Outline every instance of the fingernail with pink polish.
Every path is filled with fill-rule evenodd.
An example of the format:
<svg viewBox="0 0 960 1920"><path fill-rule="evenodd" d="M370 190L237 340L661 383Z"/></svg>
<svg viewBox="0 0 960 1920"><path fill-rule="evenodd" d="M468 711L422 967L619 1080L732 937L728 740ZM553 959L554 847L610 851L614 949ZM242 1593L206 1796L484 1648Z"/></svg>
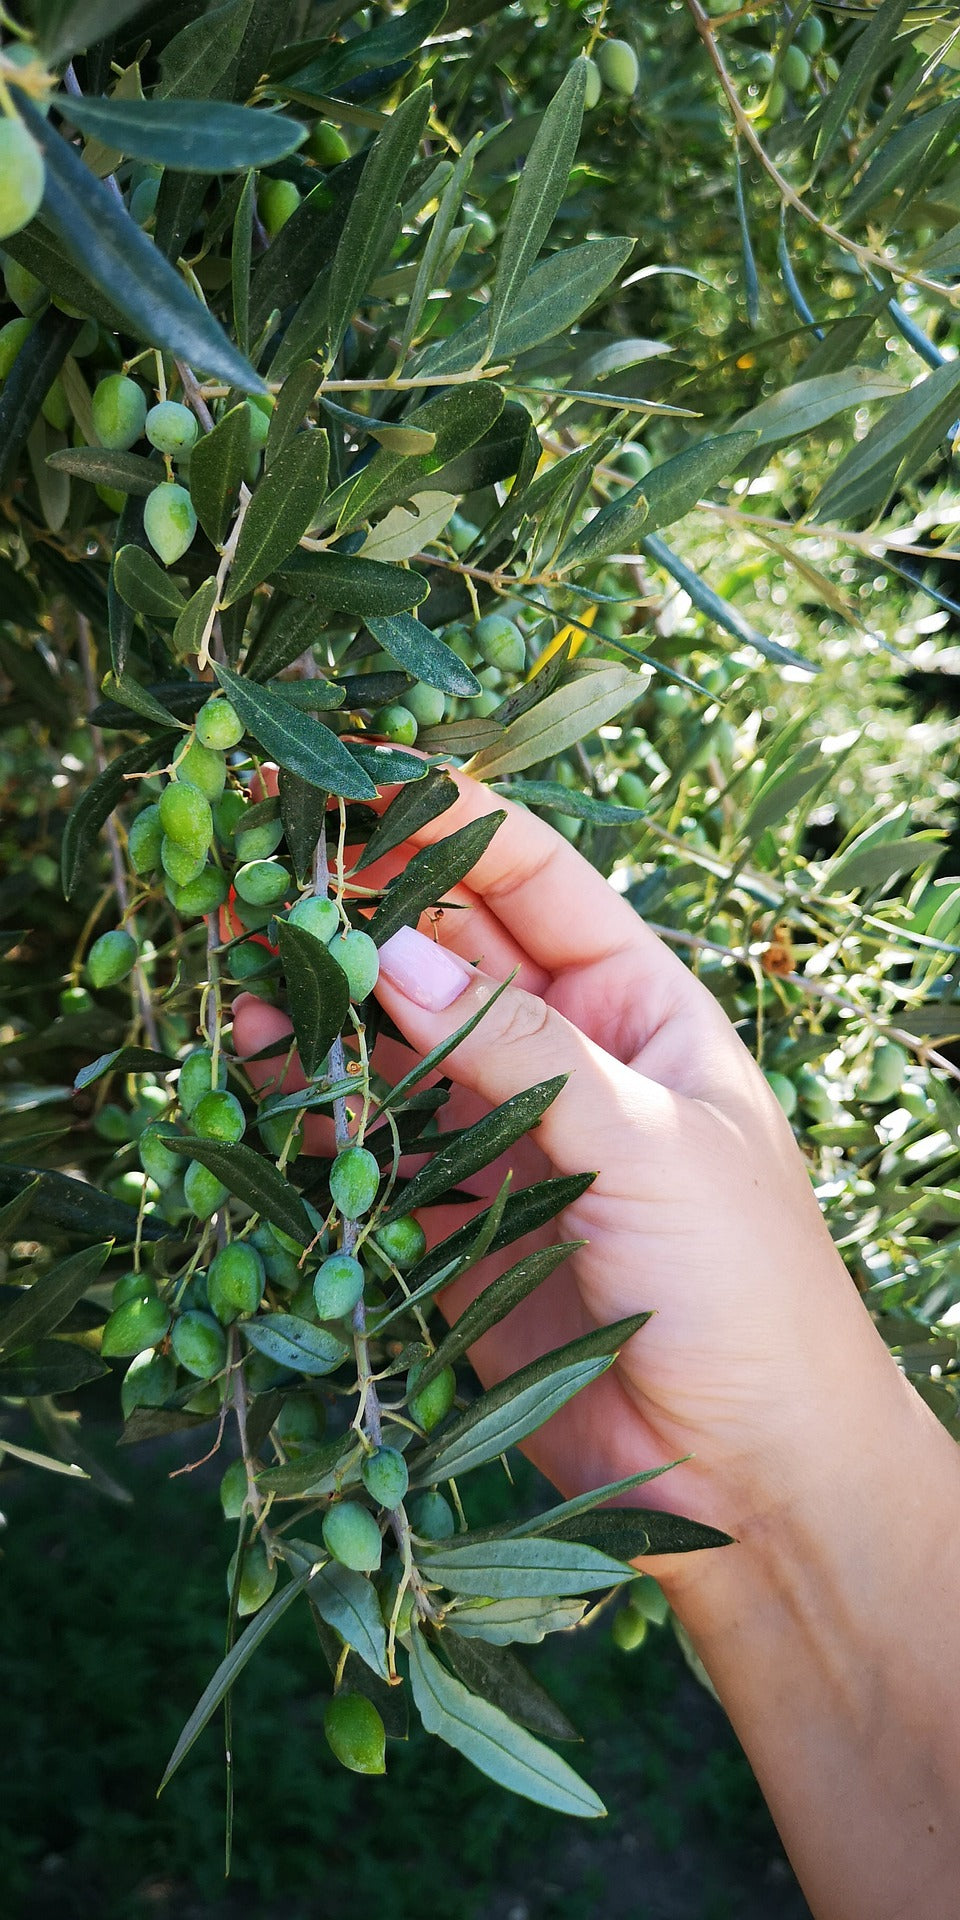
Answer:
<svg viewBox="0 0 960 1920"><path fill-rule="evenodd" d="M410 927L402 927L381 946L379 953L381 974L395 987L418 1006L430 1011L441 1012L461 995L472 978L472 972L467 964L431 939Z"/></svg>

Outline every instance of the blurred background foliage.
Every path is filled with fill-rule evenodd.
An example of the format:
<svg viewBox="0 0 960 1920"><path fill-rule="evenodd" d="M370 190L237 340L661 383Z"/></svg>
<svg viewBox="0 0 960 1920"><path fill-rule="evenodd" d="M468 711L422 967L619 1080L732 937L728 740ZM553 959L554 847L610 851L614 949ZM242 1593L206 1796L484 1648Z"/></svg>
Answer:
<svg viewBox="0 0 960 1920"><path fill-rule="evenodd" d="M617 35L637 50L640 80L632 96L599 93L550 245L621 232L636 243L619 281L568 340L519 356L510 384L536 419L549 458L589 447L578 525L697 435L755 425L762 437L739 479L704 508L563 582L533 588L483 545L504 487L466 496L440 619L469 614L455 555L474 567L482 599L524 622L537 658L563 633L585 658L649 662L630 713L523 777L551 783L547 799L519 785L704 976L762 1063L792 1119L828 1221L865 1301L921 1393L956 1432L960 1365L960 990L960 838L957 767L960 577L952 544L960 512L951 403L960 411L955 292L960 276L959 45L950 7L757 4L740 8L678 0L507 6L455 0L396 74L319 93L287 76L251 88L338 125L352 152L420 77L433 81L435 126L460 146L485 129L470 188L470 230L431 322L432 338L465 322L488 286L518 167L535 123L575 55ZM184 1698L217 1657L222 1560L198 1484L165 1488L166 1457L123 1473L140 1497L134 1514L59 1483L42 1516L27 1497L25 1469L7 1455L2 1476L15 1526L4 1569L6 1696L27 1709L27 1763L18 1767L4 1847L13 1899L33 1914L181 1913L186 1896L215 1903L219 1840L215 1740L157 1818L149 1798L170 1738L169 1675ZM0 746L0 923L11 932L0 976L0 1155L111 1182L133 1163L91 1095L72 1094L73 1073L124 1031L118 1003L70 999L108 861L68 908L59 893L58 850L66 814L96 767L89 678L76 647L62 554L97 556L112 509L79 489L59 527L39 455L18 496L44 566L30 567L8 501L0 528L0 670L6 702ZM598 1626L586 1657L549 1677L609 1773L624 1858L606 1838L548 1893L540 1856L571 1858L557 1821L506 1801L438 1756L406 1758L408 1807L442 1808L457 1839L443 1871L461 1911L493 1916L611 1911L609 1887L631 1877L632 1801L672 1839L675 1889L692 1857L707 1863L686 1907L649 1904L649 1915L799 1914L796 1894L767 1876L777 1850L746 1769L664 1633L626 1656ZM268 1844L244 1832L236 1911L296 1912L296 1886L315 1880L405 1917L433 1857L358 1882L369 1856L390 1856L392 1815L377 1836L370 1790L318 1763L298 1630L290 1616L237 1701L242 1801L261 1805ZM284 42L334 32L355 41L402 9L308 4L284 9ZM148 7L117 33L117 64L150 36L160 45L197 7ZM385 325L422 241L416 208L376 296ZM114 1477L102 1388L96 1388L91 1471ZM583 795L641 808L631 824L581 817ZM212 293L218 268L208 230L191 243L191 268ZM61 1709L70 1732L53 1772L45 1743ZM273 171L304 189L312 163L297 155ZM10 1278L45 1249L21 1240L9 1248ZM2 1430L22 1442L30 1430L12 1406ZM277 1698L293 1702L287 1733L277 1740ZM49 1681L64 1661L74 1696Z"/></svg>

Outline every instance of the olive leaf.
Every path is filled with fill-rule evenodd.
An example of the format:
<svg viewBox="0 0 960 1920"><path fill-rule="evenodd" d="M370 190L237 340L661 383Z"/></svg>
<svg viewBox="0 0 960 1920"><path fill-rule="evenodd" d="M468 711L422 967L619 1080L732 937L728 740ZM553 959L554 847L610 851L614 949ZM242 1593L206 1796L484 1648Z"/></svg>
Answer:
<svg viewBox="0 0 960 1920"><path fill-rule="evenodd" d="M565 1539L554 1533L549 1538L498 1539L473 1542L469 1533L431 1548L420 1547L419 1564L425 1579L460 1595L498 1599L571 1597L621 1584L635 1577L631 1566L579 1541Z"/></svg>
<svg viewBox="0 0 960 1920"><path fill-rule="evenodd" d="M52 1332L59 1326L101 1271L112 1248L112 1242L108 1241L70 1255L45 1273L41 1272L0 1318L0 1353L23 1347ZM20 1277L29 1278L29 1273Z"/></svg>
<svg viewBox="0 0 960 1920"><path fill-rule="evenodd" d="M414 926L425 909L442 901L443 895L472 871L505 817L502 812L493 812L416 853L402 872L390 883L369 927L370 936L381 946L401 926Z"/></svg>
<svg viewBox="0 0 960 1920"><path fill-rule="evenodd" d="M436 1203L441 1197L497 1158L536 1126L566 1083L568 1075L558 1075L506 1100L469 1128L463 1130L441 1145L423 1168L406 1183L392 1204L381 1217L383 1225L410 1211Z"/></svg>
<svg viewBox="0 0 960 1920"><path fill-rule="evenodd" d="M506 1713L513 1720L543 1738L557 1740L576 1740L580 1737L563 1712L517 1657L505 1648L495 1648L478 1640L465 1639L454 1632L443 1634L440 1645L444 1656L456 1675L469 1689Z"/></svg>
<svg viewBox="0 0 960 1920"><path fill-rule="evenodd" d="M201 116L192 101L180 98L128 99L73 97L58 103L71 124L121 153L178 172L221 173L269 166L295 150L306 137L306 129L288 118L227 103L207 103Z"/></svg>
<svg viewBox="0 0 960 1920"><path fill-rule="evenodd" d="M157 1135L168 1148L207 1167L237 1198L304 1247L313 1239L314 1229L298 1192L282 1175L274 1163L243 1142L232 1144L182 1134L167 1126L157 1125Z"/></svg>
<svg viewBox="0 0 960 1920"><path fill-rule="evenodd" d="M216 663L215 673L247 729L276 762L323 791L359 799L375 798L376 786L334 732L286 699L279 689L257 684Z"/></svg>
<svg viewBox="0 0 960 1920"><path fill-rule="evenodd" d="M334 1372L350 1351L343 1341L326 1329L317 1326L295 1314L275 1312L268 1312L243 1322L243 1334L249 1345L278 1365L312 1378Z"/></svg>
<svg viewBox="0 0 960 1920"><path fill-rule="evenodd" d="M244 518L230 570L223 604L229 606L273 573L297 546L301 537L316 518L324 492L329 461L329 443L324 429L296 433L274 460L257 486Z"/></svg>
<svg viewBox="0 0 960 1920"><path fill-rule="evenodd" d="M225 539L238 503L240 485L249 460L250 444L250 411L246 403L241 403L225 413L209 433L201 435L191 452L189 478L191 499L204 532L215 546L220 546Z"/></svg>
<svg viewBox="0 0 960 1920"><path fill-rule="evenodd" d="M277 933L286 982L288 1003L301 1062L308 1079L313 1079L319 1071L333 1042L339 1035L347 1015L349 996L346 974L321 941L303 929L287 921L278 924Z"/></svg>
<svg viewBox="0 0 960 1920"><path fill-rule="evenodd" d="M477 1641L499 1647L513 1643L540 1644L548 1633L568 1631L579 1624L586 1610L586 1603L579 1599L528 1599L462 1602L447 1613L446 1626L450 1635L473 1642ZM450 1663L456 1667L455 1658Z"/></svg>
<svg viewBox="0 0 960 1920"><path fill-rule="evenodd" d="M355 869L360 870L400 845L424 826L457 803L458 792L455 782L441 769L431 768L417 785L404 788L395 797L382 814L355 864Z"/></svg>

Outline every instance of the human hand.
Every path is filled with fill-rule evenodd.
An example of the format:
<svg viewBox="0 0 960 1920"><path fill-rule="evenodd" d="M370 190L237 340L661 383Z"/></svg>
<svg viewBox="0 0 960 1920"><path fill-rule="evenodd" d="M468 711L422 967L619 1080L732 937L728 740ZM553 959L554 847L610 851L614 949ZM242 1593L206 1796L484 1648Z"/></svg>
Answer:
<svg viewBox="0 0 960 1920"><path fill-rule="evenodd" d="M582 1239L587 1243L471 1351L472 1362L486 1385L597 1325L650 1308L654 1317L624 1347L615 1366L532 1436L527 1451L565 1495L694 1454L641 1496L737 1532L790 1496L798 1472L809 1471L812 1430L847 1366L888 1361L825 1230L792 1131L763 1077L713 998L594 869L546 824L459 774L460 800L382 867L363 871L364 884L377 885L421 846L504 804L508 816L432 936L404 929L382 948L378 998L419 1056L458 1029L514 968L518 975L443 1067L456 1086L442 1124L456 1127L538 1081L565 1071L570 1080L532 1135L509 1156L517 1181L596 1168L595 1182L539 1239ZM284 1015L249 995L235 1007L234 1044L241 1058L290 1029ZM517 1254L486 1262L446 1290L441 1306L452 1317ZM441 1206L423 1217L432 1241L446 1236L464 1217L463 1207ZM471 1184L480 1199L491 1199L507 1167L500 1162ZM251 1063L250 1078L262 1085L277 1074L272 1062ZM307 1144L323 1150L322 1123Z"/></svg>

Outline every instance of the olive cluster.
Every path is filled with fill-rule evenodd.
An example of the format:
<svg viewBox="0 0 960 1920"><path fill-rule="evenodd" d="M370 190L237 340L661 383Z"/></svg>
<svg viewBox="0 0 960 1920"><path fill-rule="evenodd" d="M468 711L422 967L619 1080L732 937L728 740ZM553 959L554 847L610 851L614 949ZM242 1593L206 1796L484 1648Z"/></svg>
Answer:
<svg viewBox="0 0 960 1920"><path fill-rule="evenodd" d="M471 626L459 621L445 628L443 640L463 662L474 670L482 691L468 698L448 696L421 681L373 715L373 730L397 745L413 746L420 730L440 724L444 720L473 716L485 718L497 709L506 690L505 679L523 674L526 663L526 642L517 622L503 614L493 612Z"/></svg>
<svg viewBox="0 0 960 1920"><path fill-rule="evenodd" d="M621 39L611 38L601 40L596 47L595 55L587 58L587 75L584 104L588 112L596 107L605 91L615 100L622 102L633 98L637 91L640 76L638 59L632 44Z"/></svg>

